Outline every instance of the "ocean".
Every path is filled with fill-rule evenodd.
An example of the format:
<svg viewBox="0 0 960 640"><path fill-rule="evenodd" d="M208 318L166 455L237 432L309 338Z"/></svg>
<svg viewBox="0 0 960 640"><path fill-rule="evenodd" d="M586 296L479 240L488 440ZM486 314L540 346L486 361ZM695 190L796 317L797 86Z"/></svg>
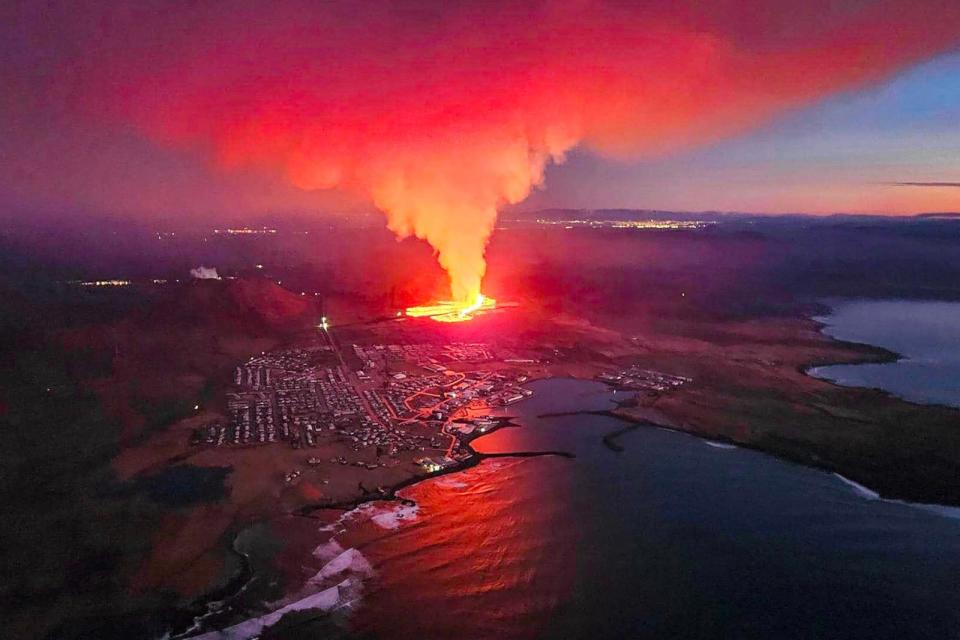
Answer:
<svg viewBox="0 0 960 640"><path fill-rule="evenodd" d="M892 300L838 300L829 302L832 312L816 319L826 324L822 332L837 339L883 347L903 356L898 361L889 363L823 366L810 369L809 374L843 385L879 388L912 402L939 404L960 407L960 302Z"/></svg>
<svg viewBox="0 0 960 640"><path fill-rule="evenodd" d="M402 492L409 503L374 503L308 530L317 546L303 563L318 573L313 589L271 606L314 606L333 615L300 622L286 637L356 637L386 639L681 638L951 638L960 635L960 510L925 508L877 499L876 495L833 474L788 463L759 452L729 447L655 427L639 427L620 436L621 453L603 446L602 435L626 426L614 417L590 414L545 418L541 414L609 408L614 394L598 382L554 378L533 383L534 397L511 408L523 426L501 430L474 442L484 452L564 450L577 457L494 458L463 472L425 481Z"/></svg>

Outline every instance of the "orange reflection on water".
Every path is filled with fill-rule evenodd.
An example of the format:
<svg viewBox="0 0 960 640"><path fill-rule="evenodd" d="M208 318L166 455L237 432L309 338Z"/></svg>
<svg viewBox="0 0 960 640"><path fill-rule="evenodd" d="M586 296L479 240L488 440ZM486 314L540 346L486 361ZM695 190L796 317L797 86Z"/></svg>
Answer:
<svg viewBox="0 0 960 640"><path fill-rule="evenodd" d="M571 466L565 460L552 458L500 458L487 460L474 468L416 485L403 493L419 505L418 519L386 532L368 524L344 536L351 546L360 547L378 573L376 589L367 594L351 621L356 630L378 637L449 640L470 637L493 637L506 639L536 639L550 623L558 606L569 600L574 581L576 528L568 525L577 515L570 512L569 493L572 488ZM497 439L496 450L517 438L517 429L504 429L489 437ZM550 482L542 482L544 473L550 476Z"/></svg>

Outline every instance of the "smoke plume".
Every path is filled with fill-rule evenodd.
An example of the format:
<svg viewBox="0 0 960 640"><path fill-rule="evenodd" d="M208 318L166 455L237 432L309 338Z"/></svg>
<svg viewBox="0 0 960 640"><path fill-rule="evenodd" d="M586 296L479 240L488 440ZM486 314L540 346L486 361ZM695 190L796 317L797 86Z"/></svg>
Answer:
<svg viewBox="0 0 960 640"><path fill-rule="evenodd" d="M192 278L204 280L209 279L217 280L221 279L215 267L208 267L201 265L190 270L190 274Z"/></svg>
<svg viewBox="0 0 960 640"><path fill-rule="evenodd" d="M781 112L878 79L960 43L960 4L954 0L806 0L700 0L487 2L392 2L373 0L313 3L286 0L266 3L110 3L75 18L64 37L74 43L51 77L67 86L61 93L90 117L128 124L162 145L208 154L220 166L278 172L303 189L342 189L362 196L385 213L389 227L400 237L415 236L429 242L449 277L453 299L472 300L479 292L485 269L484 252L502 205L519 202L543 182L546 167L578 145L609 156L640 157L711 141L757 125Z"/></svg>

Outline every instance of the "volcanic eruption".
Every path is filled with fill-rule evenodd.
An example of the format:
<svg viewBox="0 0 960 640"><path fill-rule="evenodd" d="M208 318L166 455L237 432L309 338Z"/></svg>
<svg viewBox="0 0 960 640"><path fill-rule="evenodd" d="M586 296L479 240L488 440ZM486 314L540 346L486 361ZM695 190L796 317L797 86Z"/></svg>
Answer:
<svg viewBox="0 0 960 640"><path fill-rule="evenodd" d="M475 313L496 308L496 300L478 293L472 303L464 303L456 301L442 301L435 304L406 308L407 317L428 317L439 322L458 322L471 319Z"/></svg>
<svg viewBox="0 0 960 640"><path fill-rule="evenodd" d="M485 250L501 207L523 201L543 180L546 167L579 145L595 153L636 158L712 141L764 122L786 110L879 79L960 43L960 4L953 0L878 0L871 2L768 0L650 0L632 3L592 0L409 3L375 0L249 2L233 3L103 3L58 27L72 43L40 78L41 92L60 97L84 118L131 129L173 150L205 153L220 167L278 174L305 190L340 188L379 208L398 237L414 236L428 242L449 278L450 303L411 309L409 313L456 321L494 303L480 291L486 269ZM56 39L57 19L43 12L43 34Z"/></svg>

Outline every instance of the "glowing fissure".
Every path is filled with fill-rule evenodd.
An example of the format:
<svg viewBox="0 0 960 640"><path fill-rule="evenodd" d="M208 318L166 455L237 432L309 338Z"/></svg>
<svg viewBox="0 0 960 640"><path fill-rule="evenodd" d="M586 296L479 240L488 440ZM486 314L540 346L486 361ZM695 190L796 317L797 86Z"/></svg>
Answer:
<svg viewBox="0 0 960 640"><path fill-rule="evenodd" d="M453 301L440 301L433 305L417 306L406 309L406 316L411 317L427 317L440 322L460 322L472 319L475 313L482 311L487 311L496 308L496 300L485 296L481 294L477 294L472 303L460 303Z"/></svg>

